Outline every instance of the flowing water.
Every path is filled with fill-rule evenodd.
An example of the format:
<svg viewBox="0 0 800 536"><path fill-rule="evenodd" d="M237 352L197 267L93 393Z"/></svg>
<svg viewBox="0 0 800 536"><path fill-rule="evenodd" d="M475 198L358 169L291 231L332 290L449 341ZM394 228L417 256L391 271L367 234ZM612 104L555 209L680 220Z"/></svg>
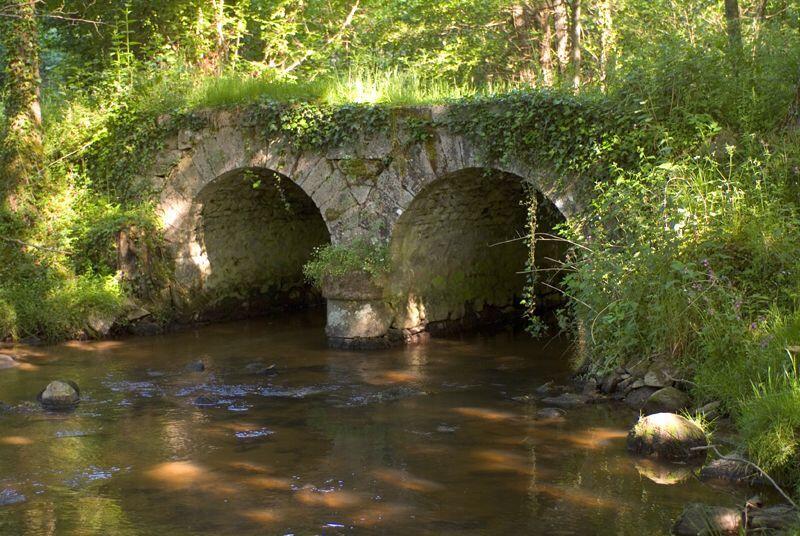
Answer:
<svg viewBox="0 0 800 536"><path fill-rule="evenodd" d="M538 343L520 335L473 336L412 347L356 353L326 349L321 316L311 313L282 318L216 325L163 336L13 350L26 363L15 369L0 371L0 398L7 406L0 414L0 505L0 520L0 534L60 535L439 534L665 534L685 503L693 500L728 505L740 503L745 493L714 490L690 476L681 482L682 467L661 470L635 461L625 453L625 435L637 414L621 405L601 404L570 410L562 421L536 419L537 401L528 396L545 380L566 381L569 371L569 347L562 342ZM36 395L50 380L60 378L76 380L84 398L74 413L44 413L35 403ZM186 365L201 358L207 365L205 372L186 371Z"/></svg>

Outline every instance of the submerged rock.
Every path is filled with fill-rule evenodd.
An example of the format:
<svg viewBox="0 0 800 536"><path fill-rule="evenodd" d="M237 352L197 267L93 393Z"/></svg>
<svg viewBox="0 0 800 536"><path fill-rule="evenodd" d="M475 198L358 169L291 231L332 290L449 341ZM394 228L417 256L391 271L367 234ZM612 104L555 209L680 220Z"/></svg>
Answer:
<svg viewBox="0 0 800 536"><path fill-rule="evenodd" d="M203 360L197 360L185 365L184 369L189 372L202 372L206 370L206 366Z"/></svg>
<svg viewBox="0 0 800 536"><path fill-rule="evenodd" d="M700 479L706 481L714 481L725 482L735 484L750 484L758 475L756 471L745 463L738 461L720 458L714 460L702 468L699 475Z"/></svg>
<svg viewBox="0 0 800 536"><path fill-rule="evenodd" d="M535 393L541 396L548 396L555 393L555 386L553 381L548 381L535 389Z"/></svg>
<svg viewBox="0 0 800 536"><path fill-rule="evenodd" d="M697 503L693 503L686 506L684 510L673 526L671 533L677 536L692 536L733 535L738 534L742 525L742 515L740 511L731 508L716 506L710 506Z"/></svg>
<svg viewBox="0 0 800 536"><path fill-rule="evenodd" d="M0 491L0 507L4 506L8 506L21 503L26 501L27 499L24 495L11 488L7 488Z"/></svg>
<svg viewBox="0 0 800 536"><path fill-rule="evenodd" d="M0 354L0 370L14 368L18 366L18 362L12 357L4 354Z"/></svg>
<svg viewBox="0 0 800 536"><path fill-rule="evenodd" d="M589 401L589 397L582 394L568 393L564 393L558 396L545 398L541 401L545 404L562 408L573 408L585 404Z"/></svg>
<svg viewBox="0 0 800 536"><path fill-rule="evenodd" d="M690 403L690 399L687 394L673 387L665 387L653 393L645 402L642 409L645 415L665 412L672 413L686 409Z"/></svg>
<svg viewBox="0 0 800 536"><path fill-rule="evenodd" d="M628 435L627 444L628 450L638 455L654 457L667 460L679 461L704 458L707 454L705 450L692 450L693 448L707 446L707 439L702 429L684 417L670 413L660 413L640 418Z"/></svg>
<svg viewBox="0 0 800 536"><path fill-rule="evenodd" d="M254 362L249 364L244 368L248 373L258 375L275 375L278 373L277 366L274 364L267 365L267 364L260 362Z"/></svg>
<svg viewBox="0 0 800 536"><path fill-rule="evenodd" d="M220 402L216 399L206 396L198 396L194 401L194 405L200 407L211 407L215 406Z"/></svg>
<svg viewBox="0 0 800 536"><path fill-rule="evenodd" d="M52 382L39 394L38 399L44 408L54 410L61 410L72 409L79 403L80 397L80 392L77 385L74 382L57 380Z"/></svg>
<svg viewBox="0 0 800 536"><path fill-rule="evenodd" d="M542 420L562 420L566 413L563 409L557 408L547 407L549 408L543 408L537 411L536 418Z"/></svg>

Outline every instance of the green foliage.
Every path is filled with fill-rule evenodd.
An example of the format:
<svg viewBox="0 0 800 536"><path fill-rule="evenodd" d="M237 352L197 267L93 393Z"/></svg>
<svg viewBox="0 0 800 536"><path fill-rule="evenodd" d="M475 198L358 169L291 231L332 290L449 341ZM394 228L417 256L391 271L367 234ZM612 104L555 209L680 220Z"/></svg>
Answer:
<svg viewBox="0 0 800 536"><path fill-rule="evenodd" d="M355 273L365 273L376 279L382 277L387 272L389 259L388 247L384 244L375 244L365 240L355 240L346 244L332 244L316 249L303 270L307 280L317 286L321 286L326 278L335 278Z"/></svg>
<svg viewBox="0 0 800 536"><path fill-rule="evenodd" d="M791 140L780 140L777 148L763 140L732 147L721 153L691 156L615 173L612 181L597 186L592 208L583 219L571 221L573 239L592 236L591 252L584 254L567 279L568 293L577 299L572 303L574 315L589 331L593 367L604 370L646 357L670 358L694 373L694 394L699 401L720 400L740 423L752 455L770 469L793 478L800 477L797 446L790 433L798 417L787 382L771 379L786 361L786 348L800 343L797 309L800 298L800 238L795 162L798 154ZM782 441L771 446L764 437ZM783 410L771 411L784 402Z"/></svg>
<svg viewBox="0 0 800 536"><path fill-rule="evenodd" d="M49 342L82 336L86 331L90 318L107 318L114 319L122 312L124 301L123 294L113 276L97 276L90 274L73 277L42 267L22 267L14 271L3 271L3 283L0 287L0 338L22 338L35 335Z"/></svg>

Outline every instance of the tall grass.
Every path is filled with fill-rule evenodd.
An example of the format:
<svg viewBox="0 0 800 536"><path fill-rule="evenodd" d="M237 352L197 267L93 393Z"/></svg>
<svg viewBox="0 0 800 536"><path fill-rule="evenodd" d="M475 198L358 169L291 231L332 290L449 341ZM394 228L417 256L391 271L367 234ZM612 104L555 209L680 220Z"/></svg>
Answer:
<svg viewBox="0 0 800 536"><path fill-rule="evenodd" d="M334 74L312 81L299 81L283 80L268 76L255 77L233 73L213 75L197 71L178 70L161 74L160 79L142 83L139 87L131 88L131 96L138 107L161 111L173 110L180 111L203 108L214 108L245 105L267 100L277 102L315 102L334 106L352 104L379 104L389 106L405 106L439 104L476 95L491 95L507 92L519 86L510 83L476 86L467 82L424 76L414 71L363 69L353 69L344 73Z"/></svg>

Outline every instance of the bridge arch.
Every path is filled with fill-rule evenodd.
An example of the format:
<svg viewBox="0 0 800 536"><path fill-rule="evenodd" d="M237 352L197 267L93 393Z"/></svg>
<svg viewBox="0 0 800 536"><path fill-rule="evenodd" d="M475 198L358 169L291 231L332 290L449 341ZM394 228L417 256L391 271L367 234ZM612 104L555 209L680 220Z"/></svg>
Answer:
<svg viewBox="0 0 800 536"><path fill-rule="evenodd" d="M312 305L321 301L321 296L305 281L302 270L314 249L330 242L330 232L316 204L297 184L281 173L265 168L245 167L228 171L203 186L192 200L192 243L188 246L195 252L190 259L194 274L192 283L191 306L205 317L232 317L258 314L277 309L286 309Z"/></svg>
<svg viewBox="0 0 800 536"><path fill-rule="evenodd" d="M432 333L460 330L478 325L518 320L522 318L521 302L528 280L525 270L529 253L528 245L524 238L529 232L529 195L536 198L537 232L553 234L556 226L564 221L564 215L530 181L518 175L490 167L464 167L444 174L421 189L395 223L390 244L391 267L386 290L394 312L393 326L408 335L425 330ZM540 310L551 309L561 304L561 297L556 289L558 281L555 269L566 253L562 243L545 241L537 244L535 265L549 271L549 283L536 285L535 293Z"/></svg>

